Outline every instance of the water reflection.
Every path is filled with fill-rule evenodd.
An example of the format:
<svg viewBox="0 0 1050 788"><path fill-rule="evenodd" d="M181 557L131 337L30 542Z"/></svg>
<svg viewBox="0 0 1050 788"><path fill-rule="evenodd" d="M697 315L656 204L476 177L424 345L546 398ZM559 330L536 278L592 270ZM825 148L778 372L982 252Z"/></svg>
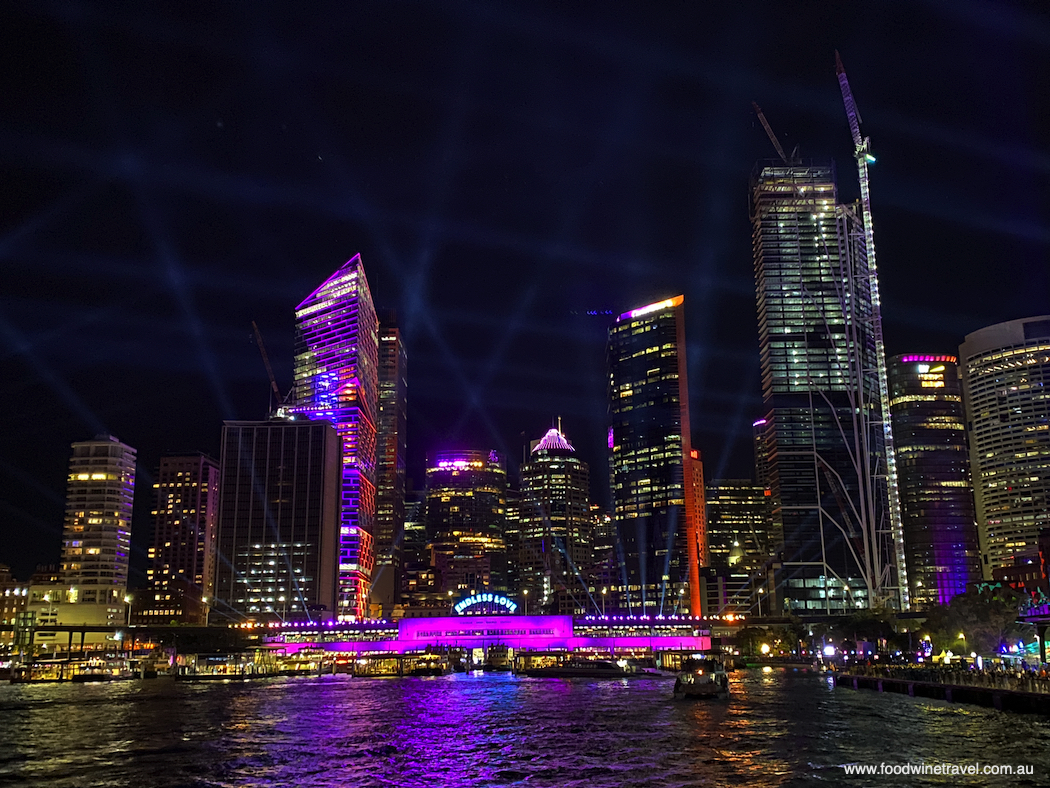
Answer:
<svg viewBox="0 0 1050 788"><path fill-rule="evenodd" d="M844 774L842 763L942 761L1036 763L1036 784L1042 784L1050 766L1050 727L1046 720L927 700L838 689L816 676L753 673L732 676L730 701L672 701L670 680L594 681L583 679L523 679L500 673L397 679L336 677L280 679L248 684L194 685L161 680L103 685L0 686L0 785L51 786L379 786L495 785L564 786L810 785L862 785L865 781Z"/></svg>

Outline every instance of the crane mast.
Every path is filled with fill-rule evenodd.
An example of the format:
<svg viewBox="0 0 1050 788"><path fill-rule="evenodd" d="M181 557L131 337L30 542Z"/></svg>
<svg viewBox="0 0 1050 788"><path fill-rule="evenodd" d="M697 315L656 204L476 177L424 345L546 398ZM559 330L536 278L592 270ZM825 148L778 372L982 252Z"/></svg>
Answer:
<svg viewBox="0 0 1050 788"><path fill-rule="evenodd" d="M875 162L875 158L870 152L870 138L862 137L860 130L860 116L839 53L835 51L836 71L853 140L861 193L861 206L872 306L872 318L886 460L886 471L891 533L897 565L897 579L902 610L910 607L909 591L894 446L890 417L887 369L881 318L881 308L870 202L868 165Z"/></svg>

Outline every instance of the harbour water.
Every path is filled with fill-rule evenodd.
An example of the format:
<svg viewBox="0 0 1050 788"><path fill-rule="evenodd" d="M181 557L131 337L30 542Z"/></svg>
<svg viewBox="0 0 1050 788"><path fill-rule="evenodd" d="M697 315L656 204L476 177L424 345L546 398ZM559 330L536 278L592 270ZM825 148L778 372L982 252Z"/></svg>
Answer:
<svg viewBox="0 0 1050 788"><path fill-rule="evenodd" d="M932 700L835 688L824 676L753 672L733 674L729 701L673 701L671 680L526 679L506 674L464 674L427 678L371 679L342 677L285 678L233 684L177 683L168 679L97 684L0 685L0 785L35 787L130 786L153 788L233 786L547 786L593 788L632 786L748 786L981 785L1042 786L1050 783L1050 717L1013 714ZM857 776L847 774L843 765L924 763L1031 765L1032 777Z"/></svg>

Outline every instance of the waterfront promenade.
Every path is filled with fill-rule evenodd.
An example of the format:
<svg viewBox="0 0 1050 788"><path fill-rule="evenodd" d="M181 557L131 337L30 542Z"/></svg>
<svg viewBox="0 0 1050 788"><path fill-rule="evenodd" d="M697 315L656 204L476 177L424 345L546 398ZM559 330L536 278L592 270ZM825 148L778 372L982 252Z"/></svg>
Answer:
<svg viewBox="0 0 1050 788"><path fill-rule="evenodd" d="M834 674L835 686L906 694L913 697L934 698L956 703L970 703L1005 711L1050 714L1050 677L1044 671L990 670L916 666L859 666L851 666L848 671Z"/></svg>

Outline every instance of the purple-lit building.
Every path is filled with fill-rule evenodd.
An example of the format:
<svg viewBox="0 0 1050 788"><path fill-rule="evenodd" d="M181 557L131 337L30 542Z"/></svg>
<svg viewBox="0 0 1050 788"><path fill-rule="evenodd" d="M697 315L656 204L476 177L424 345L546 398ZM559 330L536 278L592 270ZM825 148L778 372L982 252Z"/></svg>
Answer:
<svg viewBox="0 0 1050 788"><path fill-rule="evenodd" d="M910 355L898 355L888 362L891 419L896 451L899 488L911 602L919 610L938 604L945 604L981 577L980 556L969 470L964 416L956 357L948 355Z"/></svg>
<svg viewBox="0 0 1050 788"><path fill-rule="evenodd" d="M336 428L342 443L342 478L337 595L338 616L361 618L367 614L372 573L375 561L374 528L376 497L376 442L378 415L378 364L379 324L360 256L353 256L298 305L295 311L296 331L294 367L294 413L313 419L330 421Z"/></svg>
<svg viewBox="0 0 1050 788"><path fill-rule="evenodd" d="M431 647L482 649L497 645L519 652L538 651L567 651L600 652L605 655L627 652L702 652L711 650L711 634L707 621L687 616L634 617L626 616L586 616L462 615L430 618L404 618L397 622L369 621L346 625L329 622L320 626L301 623L273 624L266 638L267 643L290 654L304 648L323 648L328 651L365 655L422 652Z"/></svg>

